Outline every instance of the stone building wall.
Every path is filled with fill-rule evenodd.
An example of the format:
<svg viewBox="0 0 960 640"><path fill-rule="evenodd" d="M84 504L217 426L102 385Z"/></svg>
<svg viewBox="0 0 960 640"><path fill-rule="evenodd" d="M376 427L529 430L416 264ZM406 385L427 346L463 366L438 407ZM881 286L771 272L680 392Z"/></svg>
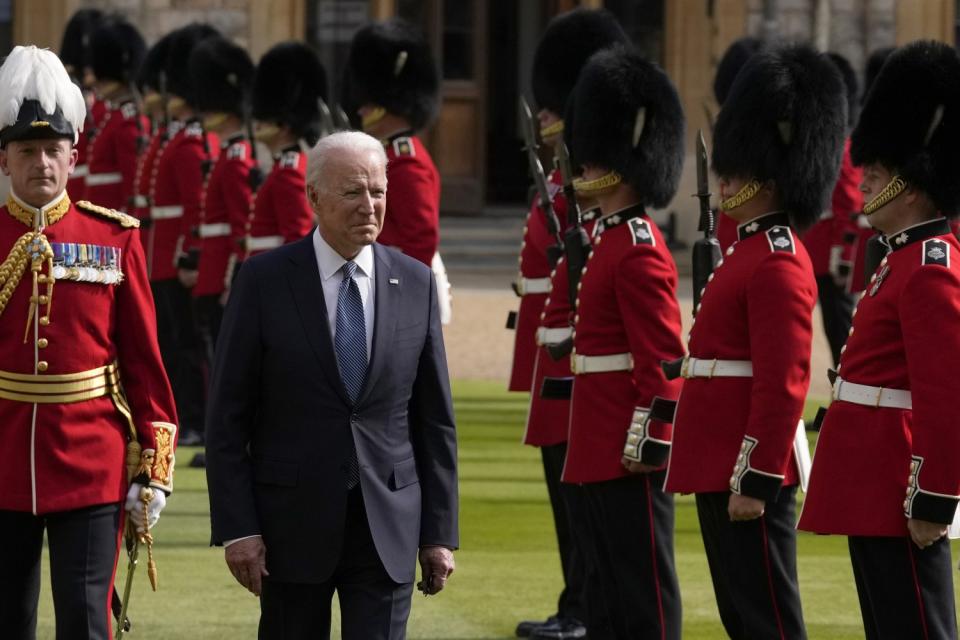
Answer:
<svg viewBox="0 0 960 640"><path fill-rule="evenodd" d="M242 46L248 46L250 39L250 0L85 0L84 6L122 13L138 27L149 44L153 43L161 36L179 27L195 21L205 22L210 24Z"/></svg>

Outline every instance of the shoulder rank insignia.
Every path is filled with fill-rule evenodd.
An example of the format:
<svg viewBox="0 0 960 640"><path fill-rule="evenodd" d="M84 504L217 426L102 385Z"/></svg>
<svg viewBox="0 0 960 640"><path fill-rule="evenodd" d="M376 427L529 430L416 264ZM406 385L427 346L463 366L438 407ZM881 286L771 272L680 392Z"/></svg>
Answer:
<svg viewBox="0 0 960 640"><path fill-rule="evenodd" d="M132 101L130 101L122 104L120 109L122 114L125 119L130 119L135 117L138 115L138 111L136 103Z"/></svg>
<svg viewBox="0 0 960 640"><path fill-rule="evenodd" d="M795 253L795 246L793 236L789 227L783 226L775 226L766 231L766 235L771 251L775 252L780 251L784 252Z"/></svg>
<svg viewBox="0 0 960 640"><path fill-rule="evenodd" d="M412 157L415 156L415 150L411 137L399 137L394 139L392 143L394 152L397 156L408 156Z"/></svg>
<svg viewBox="0 0 960 640"><path fill-rule="evenodd" d="M629 220L629 225L632 232L633 245L644 244L654 246L656 245L656 241L651 229L650 223L642 218L637 217Z"/></svg>
<svg viewBox="0 0 960 640"><path fill-rule="evenodd" d="M203 132L202 126L200 122L191 122L186 126L185 131L185 135L198 138L202 136Z"/></svg>
<svg viewBox="0 0 960 640"><path fill-rule="evenodd" d="M81 209L119 223L123 228L139 228L140 222L137 218L116 210L97 205L85 200L76 201L76 206Z"/></svg>
<svg viewBox="0 0 960 640"><path fill-rule="evenodd" d="M279 166L282 168L291 168L296 169L299 164L299 159L300 153L297 151L289 151L282 154L279 160Z"/></svg>
<svg viewBox="0 0 960 640"><path fill-rule="evenodd" d="M933 238L923 242L922 261L922 265L938 265L950 268L950 245L941 239Z"/></svg>
<svg viewBox="0 0 960 640"><path fill-rule="evenodd" d="M227 151L227 159L235 159L244 160L246 156L246 145L242 142L236 142L229 147Z"/></svg>

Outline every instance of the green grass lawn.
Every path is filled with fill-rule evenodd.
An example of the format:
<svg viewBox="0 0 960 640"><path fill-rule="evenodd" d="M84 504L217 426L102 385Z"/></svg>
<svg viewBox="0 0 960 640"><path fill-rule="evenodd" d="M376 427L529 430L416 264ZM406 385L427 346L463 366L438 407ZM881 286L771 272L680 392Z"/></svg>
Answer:
<svg viewBox="0 0 960 640"><path fill-rule="evenodd" d="M528 401L523 394L507 394L499 383L461 382L453 384L460 444L461 550L456 554L457 570L443 593L429 599L416 594L408 633L411 639L511 639L517 620L552 614L561 577L538 450L519 445ZM203 472L185 466L195 450L186 447L178 452L176 490L154 531L161 590L151 594L143 566L138 570L130 613L135 625L131 640L255 638L258 615L258 601L236 584L224 565L222 549L208 548L209 528L207 497ZM810 638L863 638L860 616L844 538L801 535L799 539L799 570L805 617ZM676 544L678 569L683 599L684 638L724 638L717 615L692 497L677 498ZM38 638L53 638L52 603L46 590L42 598ZM122 585L125 555L117 582Z"/></svg>

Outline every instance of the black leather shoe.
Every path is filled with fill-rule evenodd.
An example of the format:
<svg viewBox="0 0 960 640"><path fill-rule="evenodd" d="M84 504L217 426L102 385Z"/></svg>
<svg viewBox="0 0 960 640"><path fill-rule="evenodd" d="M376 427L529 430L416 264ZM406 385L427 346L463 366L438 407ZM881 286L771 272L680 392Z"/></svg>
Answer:
<svg viewBox="0 0 960 640"><path fill-rule="evenodd" d="M535 621L523 621L518 624L515 632L517 637L525 638L530 637L535 630L546 625L552 624L559 620L555 614L545 620Z"/></svg>
<svg viewBox="0 0 960 640"><path fill-rule="evenodd" d="M585 638L587 631L585 626L577 620L573 619L555 619L552 623L543 625L533 630L530 636L531 640L572 640Z"/></svg>

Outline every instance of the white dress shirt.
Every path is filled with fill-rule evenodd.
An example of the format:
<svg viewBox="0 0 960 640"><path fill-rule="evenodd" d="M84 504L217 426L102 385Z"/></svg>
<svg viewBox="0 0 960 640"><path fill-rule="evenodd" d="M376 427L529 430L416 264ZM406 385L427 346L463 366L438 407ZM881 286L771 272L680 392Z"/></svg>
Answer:
<svg viewBox="0 0 960 640"><path fill-rule="evenodd" d="M331 337L335 337L336 327L336 316L339 288L343 278L342 267L347 261L328 244L319 233L319 229L314 229L313 242L326 306ZM370 362L375 315L374 313L375 305L374 255L372 246L368 245L363 248L353 260L357 265L353 278L357 283L363 307L366 336L367 359Z"/></svg>

